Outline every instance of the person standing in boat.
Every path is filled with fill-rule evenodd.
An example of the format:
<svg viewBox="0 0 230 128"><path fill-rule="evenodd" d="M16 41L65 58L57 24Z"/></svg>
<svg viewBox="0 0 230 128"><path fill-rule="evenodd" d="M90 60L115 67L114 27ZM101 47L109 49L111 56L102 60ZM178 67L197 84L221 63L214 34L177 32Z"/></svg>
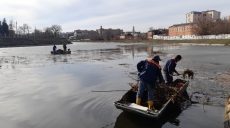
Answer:
<svg viewBox="0 0 230 128"><path fill-rule="evenodd" d="M158 79L159 81L159 83L164 83L164 80L161 72L161 68L159 64L159 61L161 61L160 57L157 55L152 58L140 61L137 65L138 75L140 79L139 86L136 99L136 104L141 105L141 100L143 97L145 89L146 91L147 89L148 97L148 102L147 100L148 107L149 109L154 110L154 104L153 102L155 87Z"/></svg>
<svg viewBox="0 0 230 128"><path fill-rule="evenodd" d="M63 43L63 49L65 53L67 49L66 43Z"/></svg>
<svg viewBox="0 0 230 128"><path fill-rule="evenodd" d="M180 75L176 70L176 68L175 70L177 64L182 58L182 56L181 55L177 55L174 59L171 59L167 61L163 69L164 73L165 81L166 79L166 84L170 86L171 84L172 86L173 78L173 73L177 73L175 74Z"/></svg>
<svg viewBox="0 0 230 128"><path fill-rule="evenodd" d="M55 44L54 43L53 49L53 53L55 53L57 48Z"/></svg>

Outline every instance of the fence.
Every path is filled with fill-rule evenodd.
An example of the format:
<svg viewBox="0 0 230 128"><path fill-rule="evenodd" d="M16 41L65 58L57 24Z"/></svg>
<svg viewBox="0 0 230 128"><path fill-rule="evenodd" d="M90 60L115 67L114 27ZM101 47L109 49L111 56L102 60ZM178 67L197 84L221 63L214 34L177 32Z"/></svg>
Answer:
<svg viewBox="0 0 230 128"><path fill-rule="evenodd" d="M153 39L168 40L191 40L206 39L230 39L230 34L222 34L220 35L209 35L201 36L191 35L175 36L163 36L153 35Z"/></svg>

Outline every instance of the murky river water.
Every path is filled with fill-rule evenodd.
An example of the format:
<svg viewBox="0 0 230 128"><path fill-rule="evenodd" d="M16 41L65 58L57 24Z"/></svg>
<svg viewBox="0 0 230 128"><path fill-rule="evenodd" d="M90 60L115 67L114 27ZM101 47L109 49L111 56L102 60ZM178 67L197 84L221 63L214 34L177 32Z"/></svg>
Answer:
<svg viewBox="0 0 230 128"><path fill-rule="evenodd" d="M92 90L129 90L129 82L134 82L137 62L157 52L162 58L161 66L163 66L166 60L174 55L179 54L183 55L183 59L178 65L178 70L181 71L188 68L195 71L195 79L190 81L191 85L188 89L189 93L197 92L196 100L200 100L200 104L194 104L181 113L179 117L180 123L179 127L188 128L202 127L203 128L216 128L223 127L224 99L229 93L230 87L216 81L215 78L220 74L230 71L230 46L201 46L165 44L161 45L157 44L142 44L106 43L74 43L68 46L72 51L72 55L50 55L51 46L4 48L0 49L0 122L0 126L6 128L101 128L110 128L114 127L118 128L137 127L158 127L153 125L145 125L148 123L134 119L118 110L114 107L113 102L119 100L125 91L101 93L103 92L92 92ZM167 128L178 127L170 123L166 123L161 126ZM57 46L59 49L63 46ZM202 103L205 103L204 107Z"/></svg>

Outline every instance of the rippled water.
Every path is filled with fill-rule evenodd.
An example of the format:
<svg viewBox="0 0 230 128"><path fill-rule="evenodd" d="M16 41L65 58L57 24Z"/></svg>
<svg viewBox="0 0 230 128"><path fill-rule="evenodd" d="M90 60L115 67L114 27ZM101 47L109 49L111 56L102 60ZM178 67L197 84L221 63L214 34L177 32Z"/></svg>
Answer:
<svg viewBox="0 0 230 128"><path fill-rule="evenodd" d="M1 127L8 128L88 128L92 127L97 128L108 128L115 127L119 128L130 127L142 127L146 123L142 121L138 122L135 118L128 116L115 108L113 102L119 100L125 91L101 93L103 92L91 92L94 90L129 90L129 82L135 82L136 76L135 74L137 62L157 52L162 58L161 66L168 59L176 54L181 54L184 58L178 65L178 70L182 71L187 68L191 69L195 71L195 79L190 81L191 85L188 89L189 93L198 92L198 99L201 104L193 105L182 113L179 117L181 127L191 128L195 127L210 128L223 127L223 115L224 109L223 107L224 99L229 93L230 88L215 81L216 76L224 72L230 71L230 47L224 46L198 46L167 44L145 44L140 43L136 44L114 43L75 43L66 46L72 50L72 55L50 55L51 46L4 48L0 49L0 108L0 121ZM162 127L178 127L168 123L164 123ZM209 105L202 106L203 102ZM158 127L153 125L148 127ZM63 46L57 46L59 49ZM206 102L207 97L210 99Z"/></svg>

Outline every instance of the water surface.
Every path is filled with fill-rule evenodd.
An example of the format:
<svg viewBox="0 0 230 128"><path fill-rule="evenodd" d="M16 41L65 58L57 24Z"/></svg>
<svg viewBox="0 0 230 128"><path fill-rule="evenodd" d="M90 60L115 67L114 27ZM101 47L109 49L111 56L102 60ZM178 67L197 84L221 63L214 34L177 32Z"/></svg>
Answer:
<svg viewBox="0 0 230 128"><path fill-rule="evenodd" d="M177 67L180 72L188 68L195 71L195 79L190 81L191 85L188 89L189 93L197 92L196 100L199 100L200 104L192 105L180 114L178 118L180 121L180 127L193 127L212 128L223 127L224 99L229 93L230 88L214 79L220 74L230 71L230 51L228 46L205 46L170 44L128 43L130 44L120 43L87 43L76 43L66 46L72 50L72 55L50 55L51 46L24 47L10 48L0 48L0 79L1 83L0 88L0 123L2 127L7 128L87 128L91 127L98 128L127 127L142 127L146 122L141 121L139 122L133 117L128 116L115 108L113 102L119 100L125 92L120 91L118 92L100 93L92 92L92 90L129 90L129 82L136 82L136 66L137 62L156 53L160 55L162 59L161 65L163 66L166 61L176 54L182 54L183 60L179 62ZM166 122L160 126L153 124L149 127L162 127L169 128L178 126ZM58 45L57 48L63 48ZM206 104L203 108L203 103Z"/></svg>

